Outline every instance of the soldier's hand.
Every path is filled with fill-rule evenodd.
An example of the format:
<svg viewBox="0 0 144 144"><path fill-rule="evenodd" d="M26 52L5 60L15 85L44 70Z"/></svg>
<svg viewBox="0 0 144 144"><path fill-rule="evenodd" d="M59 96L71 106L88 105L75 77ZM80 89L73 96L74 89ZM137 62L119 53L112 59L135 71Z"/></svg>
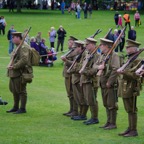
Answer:
<svg viewBox="0 0 144 144"><path fill-rule="evenodd" d="M106 86L107 88L111 88L110 82L109 84L107 81Z"/></svg>
<svg viewBox="0 0 144 144"><path fill-rule="evenodd" d="M103 64L99 65L98 68L99 70L103 70L105 68Z"/></svg>
<svg viewBox="0 0 144 144"><path fill-rule="evenodd" d="M8 66L10 67L6 67L9 69L13 69L13 66Z"/></svg>
<svg viewBox="0 0 144 144"><path fill-rule="evenodd" d="M61 57L61 58L64 62L67 61L66 57L62 56Z"/></svg>

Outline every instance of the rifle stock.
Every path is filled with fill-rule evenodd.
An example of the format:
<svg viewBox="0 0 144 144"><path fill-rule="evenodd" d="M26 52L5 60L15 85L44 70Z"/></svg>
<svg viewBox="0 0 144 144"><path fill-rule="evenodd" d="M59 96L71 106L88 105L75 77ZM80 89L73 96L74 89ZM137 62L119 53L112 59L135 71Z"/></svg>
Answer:
<svg viewBox="0 0 144 144"><path fill-rule="evenodd" d="M102 61L102 65L105 65L106 61L108 60L110 55L118 44L120 39L126 28L127 27L124 27L118 37L114 43L112 47L108 52L103 62ZM99 76L101 76L103 71L103 69L102 69L98 71L97 74Z"/></svg>
<svg viewBox="0 0 144 144"><path fill-rule="evenodd" d="M20 43L17 47L14 54L12 55L9 65L8 63L8 67L12 66L14 59L17 53L17 52L24 42L26 37L31 29L31 26L24 35Z"/></svg>

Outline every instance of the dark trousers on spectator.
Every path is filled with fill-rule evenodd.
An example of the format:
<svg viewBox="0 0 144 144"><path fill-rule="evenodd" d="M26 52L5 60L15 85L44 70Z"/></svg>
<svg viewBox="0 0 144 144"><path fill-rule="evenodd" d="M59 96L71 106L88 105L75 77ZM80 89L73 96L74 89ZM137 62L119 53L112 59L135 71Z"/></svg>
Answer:
<svg viewBox="0 0 144 144"><path fill-rule="evenodd" d="M61 46L61 51L63 51L64 40L58 40L57 45L57 49L56 50L58 53L59 49L60 44Z"/></svg>
<svg viewBox="0 0 144 144"><path fill-rule="evenodd" d="M125 22L125 25L126 29L128 24L129 26L129 30L131 30L131 26L130 22Z"/></svg>
<svg viewBox="0 0 144 144"><path fill-rule="evenodd" d="M53 47L54 49L54 42L50 42L51 48Z"/></svg>

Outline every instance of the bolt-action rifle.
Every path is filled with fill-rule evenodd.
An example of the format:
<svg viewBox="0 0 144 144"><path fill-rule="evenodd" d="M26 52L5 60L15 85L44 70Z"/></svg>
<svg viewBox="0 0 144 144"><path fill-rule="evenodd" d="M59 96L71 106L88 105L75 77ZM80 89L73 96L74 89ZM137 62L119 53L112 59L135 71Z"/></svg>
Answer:
<svg viewBox="0 0 144 144"><path fill-rule="evenodd" d="M67 71L69 74L70 71L77 62L81 57L86 48L84 47L81 53L78 55L77 56L73 62L72 64ZM90 37L91 38L93 38L103 30L98 29L95 33L95 34Z"/></svg>
<svg viewBox="0 0 144 144"><path fill-rule="evenodd" d="M95 47L95 48L87 59L79 72L81 74L84 70L86 67L88 63L91 59L96 51L98 50L99 46L99 45ZM112 29L113 28L109 29L108 33L104 36L104 38L108 38L106 37L111 33Z"/></svg>
<svg viewBox="0 0 144 144"><path fill-rule="evenodd" d="M109 59L110 57L110 55L118 44L120 39L126 28L127 27L124 27L118 37L114 43L112 47L108 52L105 58L102 63L104 66L105 64ZM103 69L102 69L98 71L97 74L98 76L102 76L101 75L103 71Z"/></svg>
<svg viewBox="0 0 144 144"><path fill-rule="evenodd" d="M124 71L125 68L138 57L140 53L144 51L144 47L143 49L141 49L132 56L132 57L128 59L124 65L121 66L123 67L121 67L116 71L119 72Z"/></svg>
<svg viewBox="0 0 144 144"><path fill-rule="evenodd" d="M20 43L17 47L11 58L10 63L9 62L8 67L12 66L14 61L14 59L18 51L22 45L24 43L25 39L30 31L31 30L31 26L25 33Z"/></svg>

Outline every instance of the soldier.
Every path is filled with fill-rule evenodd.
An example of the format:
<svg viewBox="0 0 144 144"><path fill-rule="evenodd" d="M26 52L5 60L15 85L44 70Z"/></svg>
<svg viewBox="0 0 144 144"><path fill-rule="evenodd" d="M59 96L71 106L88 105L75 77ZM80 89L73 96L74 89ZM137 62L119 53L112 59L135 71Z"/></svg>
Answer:
<svg viewBox="0 0 144 144"><path fill-rule="evenodd" d="M120 70L122 69L117 70L118 73L123 75L123 83L121 87L122 87L121 89L122 95L121 95L123 100L124 106L125 109L128 114L128 123L129 125L127 129L123 132L118 134L119 136L130 137L138 136L137 127L137 107L136 100L137 102L137 97L140 93L140 89L141 82L140 77L135 74L136 69L140 67L141 63L140 59L138 57L137 59L133 61L126 67L124 71ZM126 51L128 55L128 59L132 57L137 51L138 53L138 48L140 45L140 43L132 40L127 39Z"/></svg>
<svg viewBox="0 0 144 144"><path fill-rule="evenodd" d="M107 120L106 124L100 127L100 128L104 128L105 130L109 130L117 128L116 123L117 112L118 108L117 101L117 81L118 75L116 71L120 66L119 58L117 54L114 52L112 52L109 56L106 62L105 61L105 66L102 64L101 64L96 68L99 70L103 70L103 72L101 76L100 77L100 84L102 95L103 104L106 109L107 116ZM100 58L98 63L100 63L104 60L106 56L113 44L113 41L104 38L100 38L100 48L102 52L102 54Z"/></svg>
<svg viewBox="0 0 144 144"><path fill-rule="evenodd" d="M96 124L99 123L98 116L98 104L96 96L97 94L97 89L93 84L95 77L95 76L91 74L89 70L91 69L93 65L98 59L99 56L96 52L88 63L85 69L82 71L81 76L80 82L82 87L83 95L84 95L85 105L83 107L81 116L79 118L75 118L75 120L84 120L84 119L86 116L88 109L88 107L90 107L91 117L89 120L85 121L84 122L85 126L86 125ZM84 65L86 61L94 50L96 46L97 41L93 38L87 38L86 41L86 49L88 52L85 56L83 60L81 61L82 65Z"/></svg>
<svg viewBox="0 0 144 144"><path fill-rule="evenodd" d="M70 108L68 112L64 113L63 114L63 115L70 116L72 115L73 110L74 106L73 108L74 101L73 97L72 82L71 80L72 78L71 74L68 74L67 71L69 67L69 66L66 65L66 60L72 60L75 55L71 55L71 56L69 55L67 56L62 56L61 58L64 62L63 77L64 75L65 81L65 85L67 93L68 98L69 100ZM73 41L78 39L72 36L71 35L68 41L68 46L69 50L71 50L74 48L72 47L74 43L75 42Z"/></svg>
<svg viewBox="0 0 144 144"><path fill-rule="evenodd" d="M12 40L15 45L20 47L14 57L14 59L12 65L9 65L8 68L8 77L10 77L9 88L13 95L14 100L14 104L12 109L8 110L7 113L12 113L13 111L15 115L16 114L26 113L27 94L26 87L27 83L23 81L24 79L23 74L28 74L29 72L30 76L33 72L33 70L31 64L31 53L29 45L28 45L25 43L24 43L20 46L20 45L22 41L22 33L18 32L13 32L12 35ZM21 104L19 108L19 100ZM30 78L31 80L33 79L31 78Z"/></svg>
<svg viewBox="0 0 144 144"><path fill-rule="evenodd" d="M75 64L69 72L72 73L72 84L74 99L76 102L79 108L79 113L77 111L77 115L72 116L71 119L75 120L75 118L79 116L80 114L81 116L82 110L82 108L84 104L84 98L82 93L82 89L80 85L80 78L79 69L78 69L80 61L82 57L82 56L81 57L81 58L77 60ZM77 51L77 55L75 55L74 60L81 54L82 55L83 49L84 51L84 46L85 42L80 40L76 40L78 41L75 41L75 47L76 45L75 51Z"/></svg>

